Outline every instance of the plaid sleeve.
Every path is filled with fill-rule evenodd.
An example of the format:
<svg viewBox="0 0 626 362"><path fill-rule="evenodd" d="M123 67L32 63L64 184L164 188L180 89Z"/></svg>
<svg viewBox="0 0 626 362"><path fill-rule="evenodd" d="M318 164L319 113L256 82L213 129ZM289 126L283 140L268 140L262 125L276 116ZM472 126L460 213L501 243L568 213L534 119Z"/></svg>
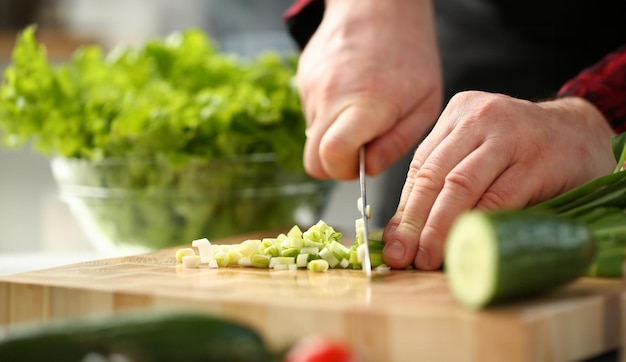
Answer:
<svg viewBox="0 0 626 362"><path fill-rule="evenodd" d="M594 65L584 70L575 77L562 86L558 93L559 97L568 96L578 96L586 99L595 105L604 115L611 125L614 130L619 133L626 131L626 45L611 53Z"/></svg>
<svg viewBox="0 0 626 362"><path fill-rule="evenodd" d="M287 9L283 15L283 17L290 35L296 42L300 49L303 49L321 22L324 13L325 5L324 0L295 0L293 4Z"/></svg>

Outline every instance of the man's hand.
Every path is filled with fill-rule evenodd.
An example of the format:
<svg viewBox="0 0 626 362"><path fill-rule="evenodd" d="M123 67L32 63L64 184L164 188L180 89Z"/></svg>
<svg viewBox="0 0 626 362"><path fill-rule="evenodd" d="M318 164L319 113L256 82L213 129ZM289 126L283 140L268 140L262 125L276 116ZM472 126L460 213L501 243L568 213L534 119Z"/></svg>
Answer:
<svg viewBox="0 0 626 362"><path fill-rule="evenodd" d="M595 107L581 98L565 98L539 103L534 103L502 95L479 92L462 92L453 97L431 133L418 148L411 164L396 215L389 222L384 233L385 246L383 256L386 263L395 268L403 268L411 264L420 269L436 269L442 265L444 242L450 227L457 216L470 208L489 209L519 208L548 199L599 176L610 173L615 166L610 140L613 134L605 119Z"/></svg>
<svg viewBox="0 0 626 362"><path fill-rule="evenodd" d="M307 141L305 149L304 164L308 173L316 178L352 179L357 177L358 149L367 143L366 166L368 174L374 175L384 170L410 150L430 127L441 111L441 80L439 59L434 32L431 0L395 0L393 7L381 0L327 0L325 13L322 23L301 54L297 79L307 123Z"/></svg>

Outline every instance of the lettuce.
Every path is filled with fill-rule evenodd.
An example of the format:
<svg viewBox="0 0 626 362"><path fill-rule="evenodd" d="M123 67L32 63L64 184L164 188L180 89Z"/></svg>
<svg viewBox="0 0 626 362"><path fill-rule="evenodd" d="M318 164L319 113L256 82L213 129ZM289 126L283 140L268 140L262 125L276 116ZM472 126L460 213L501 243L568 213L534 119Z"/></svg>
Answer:
<svg viewBox="0 0 626 362"><path fill-rule="evenodd" d="M138 47L117 48L107 54L98 46L88 46L78 49L66 63L54 64L47 58L46 50L36 39L36 26L31 26L19 33L10 64L5 71L0 90L0 141L2 146L13 149L32 144L36 151L53 159L53 172L62 195L91 239L105 239L104 243L123 244L156 248L179 245L201 236L214 238L317 221L332 183L313 180L303 171L302 156L305 140L305 125L298 94L293 82L298 59L293 55L283 56L270 52L248 61L221 53L207 36L199 29L188 29L161 39L153 39ZM254 162L248 156L272 156L270 161Z"/></svg>
<svg viewBox="0 0 626 362"><path fill-rule="evenodd" d="M297 91L292 84L297 59L294 55L284 56L269 52L250 60L240 59L220 52L209 38L199 29L188 29L161 39L153 39L136 48L117 48L106 54L97 46L88 46L77 50L67 62L53 65L47 58L45 48L36 41L36 26L30 26L19 34L12 56L12 62L5 71L0 91L0 140L6 148L22 147L31 142L38 153L90 160L123 157L149 157L167 160L173 164L184 164L190 159L206 160L258 153L274 153L281 165L292 170L301 170L305 126Z"/></svg>

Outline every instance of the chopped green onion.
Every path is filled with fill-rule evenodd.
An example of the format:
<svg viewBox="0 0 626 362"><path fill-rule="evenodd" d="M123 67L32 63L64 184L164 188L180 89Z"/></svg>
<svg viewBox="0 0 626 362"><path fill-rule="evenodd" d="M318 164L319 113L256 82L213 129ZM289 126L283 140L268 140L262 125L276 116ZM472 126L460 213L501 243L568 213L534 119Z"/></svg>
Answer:
<svg viewBox="0 0 626 362"><path fill-rule="evenodd" d="M243 242L239 245L238 250L242 255L247 256L251 255L253 252L261 250L261 240L257 240L253 239L251 240L247 240Z"/></svg>
<svg viewBox="0 0 626 362"><path fill-rule="evenodd" d="M269 268L274 268L276 265L281 264L295 264L295 257L272 257L270 260L269 264Z"/></svg>
<svg viewBox="0 0 626 362"><path fill-rule="evenodd" d="M333 268L337 266L340 262L338 258L334 256L332 252L326 247L327 248L322 249L319 254L320 257L328 262L329 266Z"/></svg>
<svg viewBox="0 0 626 362"><path fill-rule="evenodd" d="M252 239L246 240L239 244L231 245L211 245L207 238L194 240L193 245L205 251L205 255L210 255L210 259L206 261L210 268L233 266L264 268L283 270L296 270L300 268L308 268L312 261L316 265L329 268L350 268L359 269L361 265L357 257L356 243L349 248L341 243L342 233L336 231L326 223L321 220L304 232L297 226L292 227L287 234L281 233L274 238ZM382 264L382 255L372 255L373 267ZM382 246L370 243L372 252L382 254ZM182 258L183 251L177 251L177 260ZM195 253L193 249L189 248L190 252Z"/></svg>
<svg viewBox="0 0 626 362"><path fill-rule="evenodd" d="M219 267L224 267L228 266L229 262L228 254L222 250L218 250L214 255L214 259Z"/></svg>
<svg viewBox="0 0 626 362"><path fill-rule="evenodd" d="M238 262L244 255L240 252L236 250L231 250L227 252L227 260L228 264L237 264Z"/></svg>
<svg viewBox="0 0 626 362"><path fill-rule="evenodd" d="M388 265L384 264L380 264L382 265L378 265L375 269L379 272L386 272L390 271L391 268Z"/></svg>
<svg viewBox="0 0 626 362"><path fill-rule="evenodd" d="M304 253L306 254L299 254L296 258L296 266L302 268L303 268L307 267L309 255L309 254Z"/></svg>
<svg viewBox="0 0 626 362"><path fill-rule="evenodd" d="M324 246L325 245L321 242L319 242L307 239L304 239L304 247L314 247L319 249L317 250L321 250Z"/></svg>
<svg viewBox="0 0 626 362"><path fill-rule="evenodd" d="M294 225L289 231L287 234L288 237L295 238L302 238L302 234L303 234L300 228L296 225Z"/></svg>
<svg viewBox="0 0 626 362"><path fill-rule="evenodd" d="M243 256L237 260L237 264L241 266L247 267L252 266L252 263L250 257L246 256Z"/></svg>
<svg viewBox="0 0 626 362"><path fill-rule="evenodd" d="M334 256L338 258L338 259L349 258L350 249L347 247L336 241L333 241L328 243L327 248L332 252Z"/></svg>
<svg viewBox="0 0 626 362"><path fill-rule="evenodd" d="M277 242L277 239L275 238L263 238L261 242L261 249L265 249L272 246L275 246Z"/></svg>
<svg viewBox="0 0 626 362"><path fill-rule="evenodd" d="M177 263L182 263L182 258L185 256L191 256L196 255L194 250L191 248L182 248L177 250L175 255Z"/></svg>
<svg viewBox="0 0 626 362"><path fill-rule="evenodd" d="M320 249L317 247L305 247L300 250L300 254L307 254L318 255Z"/></svg>
<svg viewBox="0 0 626 362"><path fill-rule="evenodd" d="M192 243L192 247L196 247L200 256L201 263L209 263L213 256L213 250L212 246L210 242L206 237L201 239L193 240Z"/></svg>
<svg viewBox="0 0 626 362"><path fill-rule="evenodd" d="M303 239L294 237L288 237L282 242L280 246L284 248L296 248L300 249L303 247L304 241Z"/></svg>
<svg viewBox="0 0 626 362"><path fill-rule="evenodd" d="M200 256L196 255L186 255L181 258L183 266L186 268L197 268L200 264L200 260L201 262Z"/></svg>
<svg viewBox="0 0 626 362"><path fill-rule="evenodd" d="M280 254L279 248L273 245L264 250L264 253L269 256L274 257L278 257Z"/></svg>
<svg viewBox="0 0 626 362"><path fill-rule="evenodd" d="M251 258L251 266L258 268L268 268L270 263L270 257L266 255L258 253L255 253Z"/></svg>
<svg viewBox="0 0 626 362"><path fill-rule="evenodd" d="M281 252L281 256L286 257L295 257L300 254L300 250L302 249L292 247L292 248L287 249L283 249Z"/></svg>
<svg viewBox="0 0 626 362"><path fill-rule="evenodd" d="M324 272L328 270L329 268L329 264L326 260L322 259L318 259L309 262L307 268L312 271L315 272Z"/></svg>

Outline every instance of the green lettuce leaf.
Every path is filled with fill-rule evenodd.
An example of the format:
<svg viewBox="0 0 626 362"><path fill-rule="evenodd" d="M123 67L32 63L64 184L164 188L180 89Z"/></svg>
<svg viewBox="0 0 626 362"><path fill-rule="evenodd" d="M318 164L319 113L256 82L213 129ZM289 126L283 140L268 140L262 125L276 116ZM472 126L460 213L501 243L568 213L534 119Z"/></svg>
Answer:
<svg viewBox="0 0 626 362"><path fill-rule="evenodd" d="M19 148L31 142L36 151L48 156L57 155L66 157L93 160L115 157L148 157L167 160L178 165L192 159L207 160L256 153L274 153L283 166L292 170L302 170L305 124L297 91L292 82L297 64L296 55L281 56L273 51L248 60L219 52L215 44L199 29L188 29L163 38L152 39L135 48L116 48L107 54L98 46L88 46L78 49L69 61L54 65L48 60L45 48L36 40L36 26L30 26L20 33L13 51L11 63L4 73L0 91L0 138L2 145L8 148Z"/></svg>

